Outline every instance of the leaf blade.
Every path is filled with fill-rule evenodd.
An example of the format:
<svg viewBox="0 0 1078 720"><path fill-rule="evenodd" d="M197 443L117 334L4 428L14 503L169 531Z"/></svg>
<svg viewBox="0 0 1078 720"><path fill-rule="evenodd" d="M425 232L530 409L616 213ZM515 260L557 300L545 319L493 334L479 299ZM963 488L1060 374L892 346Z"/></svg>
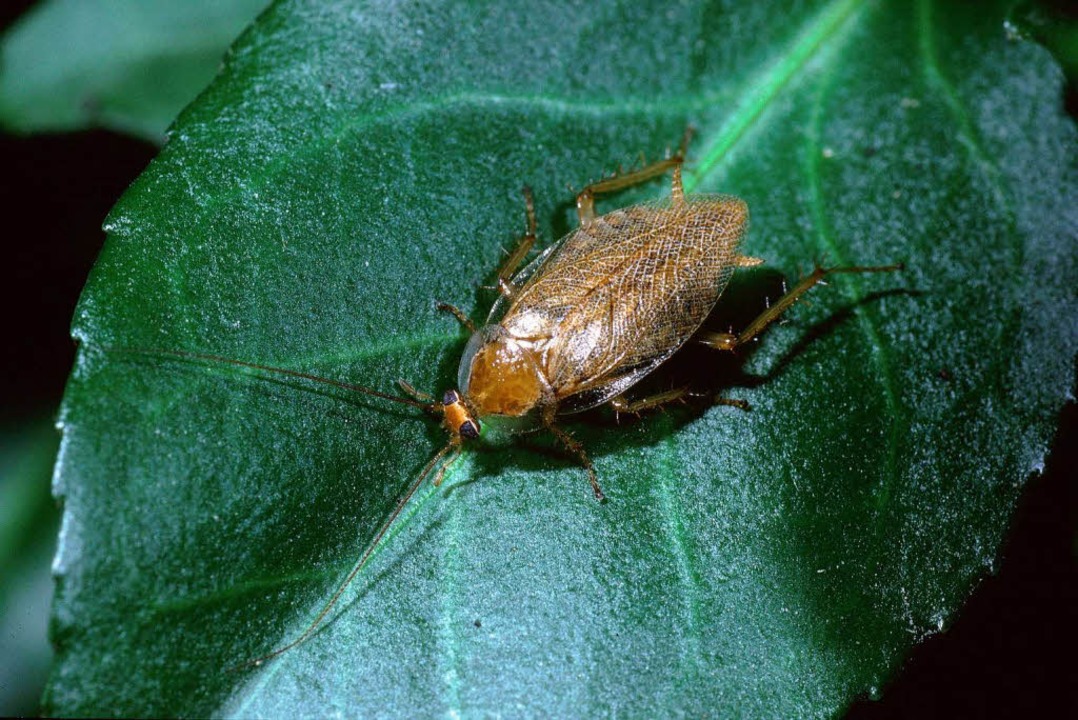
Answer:
<svg viewBox="0 0 1078 720"><path fill-rule="evenodd" d="M100 692L129 657L149 663L156 694L137 686L107 709L116 714L274 714L304 705L357 714L495 711L569 712L831 714L885 678L914 640L940 626L991 564L1019 485L1046 446L1052 415L1066 393L1075 340L1046 308L1064 306L1075 263L1056 257L1072 212L1065 205L1074 126L1051 107L1051 81L1024 90L1003 79L1036 76L1048 63L1034 48L1005 49L985 25L975 37L992 61L949 80L976 99L994 80L1008 87L968 120L1006 162L986 173L970 145L952 143L954 102L905 65L926 27L942 27L934 52L963 63L962 32L882 3L830 3L811 8L782 28L743 8L744 56L726 57L718 44L656 61L708 13L703 5L663 26L624 8L601 6L587 17L555 5L527 14L465 22L466 9L451 7L437 21L463 30L456 62L442 64L424 40L387 47L386 38L428 37L430 14L350 18L347 7L276 6L248 36L222 77L181 119L174 141L110 216L111 239L80 306L74 331L85 343L66 401L61 481L70 520L95 528L114 513L127 523L79 559L72 535L60 556L62 585L126 578L129 596L149 598L159 609L125 620L95 607L89 587L63 594L57 606L61 657L50 710L102 712ZM594 505L578 468L540 445L471 453L455 470L444 502L428 492L323 633L245 681L214 672L293 638L316 611L439 435L394 412L342 408L339 394L213 369L117 360L94 352L97 344L202 350L387 387L398 374L426 389L452 377L461 342L430 310L432 297L475 308L487 297L470 291L498 261L494 240L520 232L520 178L535 186L545 237L572 225L561 185L679 136L689 115L701 132L697 189L731 191L748 199L755 216L747 247L787 270L827 249L844 261L909 261L902 280L841 279L770 334L743 363L750 416L716 407L613 429L593 420L573 429L588 443L613 504ZM135 553L146 564L127 576L103 549L137 541L160 549ZM1042 132L1028 138L1023 116L1001 129L989 119L1033 101ZM1013 274L1006 288L982 278L986 254ZM759 69L777 67L775 92L754 103ZM274 46L298 26L330 42ZM71 639L114 621L131 637ZM415 85L387 90L398 67L417 67ZM993 202L996 184L1013 194L1013 220ZM359 46L365 54L350 78L341 57ZM523 58L510 67L486 66L510 47ZM601 78L578 69L597 57L611 65ZM100 452L112 432L128 438L122 451ZM1007 361L1008 337L1035 352ZM951 11L942 18L958 29L968 20ZM750 95L741 114L725 104Z"/></svg>

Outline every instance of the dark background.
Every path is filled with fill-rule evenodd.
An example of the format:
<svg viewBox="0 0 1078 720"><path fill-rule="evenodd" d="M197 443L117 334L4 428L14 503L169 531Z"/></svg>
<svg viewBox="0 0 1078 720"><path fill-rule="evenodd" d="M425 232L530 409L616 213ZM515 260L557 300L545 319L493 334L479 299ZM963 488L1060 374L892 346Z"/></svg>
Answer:
<svg viewBox="0 0 1078 720"><path fill-rule="evenodd" d="M847 716L852 719L923 717L1078 717L1078 410L1072 401L1063 411L1045 474L1028 481L1003 550L999 575L983 580L950 628L919 645L879 701L857 701ZM73 134L18 137L0 133L0 193L7 258L0 271L0 303L9 340L0 352L0 430L55 416L75 352L68 330L75 303L104 238L101 223L116 199L158 151L154 145L103 130ZM31 2L0 3L0 29L11 23ZM52 509L40 522L51 534L59 512ZM1075 116L1074 89L1060 99ZM26 697L40 697L40 688L27 687Z"/></svg>

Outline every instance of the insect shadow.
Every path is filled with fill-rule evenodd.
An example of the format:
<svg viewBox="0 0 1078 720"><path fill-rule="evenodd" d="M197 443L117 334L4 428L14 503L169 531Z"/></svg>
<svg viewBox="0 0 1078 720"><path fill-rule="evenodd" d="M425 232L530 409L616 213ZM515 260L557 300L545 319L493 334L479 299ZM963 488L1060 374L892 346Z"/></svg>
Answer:
<svg viewBox="0 0 1078 720"><path fill-rule="evenodd" d="M688 386L690 393L684 400L637 414L617 413L607 405L576 414L568 424L574 433L585 439L595 458L610 455L629 447L653 446L704 416L715 405L714 398L738 398L738 390L765 386L783 374L796 360L814 344L853 320L857 309L893 296L912 296L922 294L915 290L900 288L870 293L858 300L840 306L822 320L806 327L800 338L762 375L744 371L760 343L745 346L734 353L723 353L691 340L634 388L642 397ZM763 266L741 270L733 275L719 302L703 324L701 331L734 332L744 328L789 289L788 277L774 268ZM560 468L578 470L579 461L545 434L534 433L517 437L513 445L517 452L499 452L497 448L481 448L475 453L473 474L447 482L446 495L478 482L488 481L508 466L531 473L551 469L552 460ZM440 369L444 377L456 371L457 345L447 354ZM476 289L477 306L490 301L490 289ZM556 208L555 217L567 215L575 206L567 201ZM642 427L643 433L614 433L615 428ZM436 427L430 427L430 437L436 441L440 436ZM781 321L797 323L794 317ZM462 336L459 344L462 348L466 339ZM742 412L736 407L730 413Z"/></svg>

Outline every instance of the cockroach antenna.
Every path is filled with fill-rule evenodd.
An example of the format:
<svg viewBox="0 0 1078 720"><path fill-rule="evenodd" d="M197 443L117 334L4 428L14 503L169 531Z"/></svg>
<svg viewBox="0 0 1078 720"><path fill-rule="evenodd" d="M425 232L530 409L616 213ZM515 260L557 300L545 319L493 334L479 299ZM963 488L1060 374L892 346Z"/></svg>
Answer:
<svg viewBox="0 0 1078 720"><path fill-rule="evenodd" d="M230 673L259 665L284 653L307 640L318 628L371 557L422 483L441 462L434 480L434 485L440 485L445 473L462 451L459 433L451 432L449 441L426 464L404 494L396 503L388 518L384 521L358 561L314 619L296 639L269 653L227 669ZM430 398L430 402L400 397L359 385L331 379L300 371L230 358L212 354L177 350L116 347L102 347L105 352L154 356L166 356L232 365L324 384L402 404L436 414L445 415L445 405L416 390L407 382L399 380L401 388L415 398ZM448 453L449 459L441 463Z"/></svg>
<svg viewBox="0 0 1078 720"><path fill-rule="evenodd" d="M370 558L409 501L432 470L452 450L452 456L439 469L436 484L440 483L441 477L460 453L460 444L452 439L429 460L405 493L397 502L389 517L384 521L372 541L352 569L314 619L298 637L287 644L268 653L229 668L227 672L235 672L261 665L267 661L277 657L299 645L313 635Z"/></svg>
<svg viewBox="0 0 1078 720"><path fill-rule="evenodd" d="M279 374L325 384L349 391L356 392L429 411L437 411L441 404L433 402L422 402L382 392L360 385L348 383L295 370L234 359L212 354L166 349L152 349L104 346L100 349L110 353L143 355L148 356L171 356L184 359L197 360L226 364Z"/></svg>

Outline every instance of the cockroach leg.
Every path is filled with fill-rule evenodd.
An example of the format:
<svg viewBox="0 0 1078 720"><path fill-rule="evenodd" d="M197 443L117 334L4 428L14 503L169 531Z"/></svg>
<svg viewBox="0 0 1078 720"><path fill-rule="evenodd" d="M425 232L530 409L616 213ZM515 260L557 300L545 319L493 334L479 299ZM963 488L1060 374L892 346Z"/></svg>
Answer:
<svg viewBox="0 0 1078 720"><path fill-rule="evenodd" d="M733 264L737 267L744 268L759 266L765 262L765 260L761 258L757 258L750 256L739 255L733 260Z"/></svg>
<svg viewBox="0 0 1078 720"><path fill-rule="evenodd" d="M577 195L577 203L579 223L583 227L590 225L596 218L594 207L595 198L599 195L613 193L644 182L673 169L671 197L673 205L684 205L684 194L681 175L681 167L687 152L687 148L695 129L689 124L684 132L677 154L624 174L619 171L615 176L587 185Z"/></svg>
<svg viewBox="0 0 1078 720"><path fill-rule="evenodd" d="M904 269L902 263L885 266L872 266L866 267L856 266L827 268L817 265L814 271L800 281L793 289L789 291L751 322L747 328L737 335L730 333L718 333L706 331L697 333L696 340L717 350L730 351L755 339L766 327L777 319L813 287L823 281L828 275L839 274L890 272Z"/></svg>
<svg viewBox="0 0 1078 720"><path fill-rule="evenodd" d="M696 341L713 349L724 351L732 351L738 344L738 336L731 333L721 333L709 331L699 331L695 337Z"/></svg>
<svg viewBox="0 0 1078 720"><path fill-rule="evenodd" d="M405 393L417 400L424 403L434 403L435 399L433 396L427 393L420 391L403 379L398 379L398 384Z"/></svg>
<svg viewBox="0 0 1078 720"><path fill-rule="evenodd" d="M462 451L462 445L458 440L453 446L450 457L441 465L433 480L433 484L436 488L440 486L447 472L460 456Z"/></svg>
<svg viewBox="0 0 1078 720"><path fill-rule="evenodd" d="M714 397L712 402L717 405L731 406L748 412L751 408L750 404L746 401L741 399L735 399L719 397Z"/></svg>
<svg viewBox="0 0 1078 720"><path fill-rule="evenodd" d="M610 401L612 408L616 414L628 413L635 415L645 411L663 406L672 402L683 400L689 393L689 388L685 386L647 396L634 400L630 400L623 395L619 395Z"/></svg>
<svg viewBox="0 0 1078 720"><path fill-rule="evenodd" d="M616 416L625 413L636 415L648 410L661 407L673 402L683 401L686 397L699 395L690 391L688 386L673 389L631 401L623 395L617 396L610 402ZM732 406L746 411L750 409L749 403L743 400L718 397L711 397L711 402L718 405Z"/></svg>
<svg viewBox="0 0 1078 720"><path fill-rule="evenodd" d="M533 195L530 186L524 186L523 190L527 222L527 231L500 267L498 273L498 290L504 297L511 297L515 289L510 281L537 240L537 226Z"/></svg>
<svg viewBox="0 0 1078 720"><path fill-rule="evenodd" d="M454 316L470 333L474 334L477 330L476 326L468 316L458 308L450 304L441 302L437 304L438 311L448 312Z"/></svg>
<svg viewBox="0 0 1078 720"><path fill-rule="evenodd" d="M674 167L672 175L671 196L671 202L674 207L679 207L685 204L682 176L682 164L679 163Z"/></svg>
<svg viewBox="0 0 1078 720"><path fill-rule="evenodd" d="M554 406L550 406L543 414L543 422L546 428L567 448L576 455L586 469L596 500L600 502L605 501L606 497L600 487L594 466L584 450L583 445L566 432L554 424Z"/></svg>
<svg viewBox="0 0 1078 720"><path fill-rule="evenodd" d="M617 175L588 185L577 194L578 217L581 227L587 227L596 220L594 205L596 196L616 192L644 182L673 169L674 175L672 190L672 202L676 205L684 203L684 195L682 186L680 169L684 161L684 145L687 141L687 135L679 154L622 175Z"/></svg>

